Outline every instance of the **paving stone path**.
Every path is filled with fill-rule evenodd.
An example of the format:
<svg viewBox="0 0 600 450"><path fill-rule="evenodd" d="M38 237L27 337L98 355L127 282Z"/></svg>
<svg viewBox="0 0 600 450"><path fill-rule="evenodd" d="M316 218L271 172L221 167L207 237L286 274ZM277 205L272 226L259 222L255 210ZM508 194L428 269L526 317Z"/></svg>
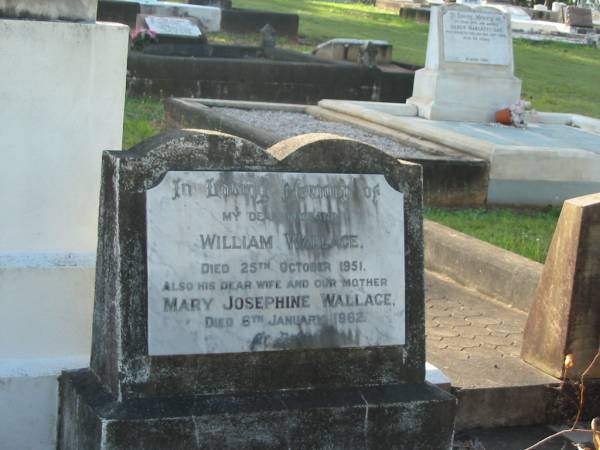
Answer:
<svg viewBox="0 0 600 450"><path fill-rule="evenodd" d="M492 387L501 387L513 385L526 385L551 382L552 379L542 374L525 363L520 359L523 329L527 317L525 313L488 298L436 274L426 272L426 326L427 360L442 370L450 379L454 387L463 388Z"/></svg>

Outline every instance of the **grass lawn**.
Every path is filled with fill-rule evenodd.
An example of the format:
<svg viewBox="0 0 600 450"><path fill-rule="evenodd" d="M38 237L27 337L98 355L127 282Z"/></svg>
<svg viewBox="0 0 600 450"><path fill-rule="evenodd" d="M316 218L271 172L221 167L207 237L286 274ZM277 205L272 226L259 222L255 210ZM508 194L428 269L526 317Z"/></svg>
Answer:
<svg viewBox="0 0 600 450"><path fill-rule="evenodd" d="M155 99L141 99L126 97L123 132L123 149L127 149L147 138L160 133L163 129L164 117L164 107L163 102Z"/></svg>
<svg viewBox="0 0 600 450"><path fill-rule="evenodd" d="M539 262L544 263L560 212L558 208L545 211L516 211L501 209L494 209L488 210L480 209L448 210L433 208L426 208L423 214L426 218L442 224L495 245Z"/></svg>

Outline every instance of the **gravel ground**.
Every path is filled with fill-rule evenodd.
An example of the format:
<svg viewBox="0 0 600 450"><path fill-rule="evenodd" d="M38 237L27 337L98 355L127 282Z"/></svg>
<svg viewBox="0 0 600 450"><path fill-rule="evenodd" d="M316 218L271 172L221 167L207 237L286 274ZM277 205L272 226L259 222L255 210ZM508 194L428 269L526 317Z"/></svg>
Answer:
<svg viewBox="0 0 600 450"><path fill-rule="evenodd" d="M427 158L433 156L390 138L363 130L363 129L342 123L319 120L308 114L302 113L267 110L247 110L232 108L213 107L218 112L244 122L249 125L267 130L279 136L283 139L307 133L332 133L367 143L399 158Z"/></svg>

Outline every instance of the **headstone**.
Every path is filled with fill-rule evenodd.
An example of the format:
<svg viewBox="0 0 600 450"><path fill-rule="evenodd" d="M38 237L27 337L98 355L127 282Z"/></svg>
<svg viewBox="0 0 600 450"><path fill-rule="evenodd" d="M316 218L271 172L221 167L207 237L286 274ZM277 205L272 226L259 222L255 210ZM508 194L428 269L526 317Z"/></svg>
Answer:
<svg viewBox="0 0 600 450"><path fill-rule="evenodd" d="M262 27L260 31L261 37L261 47L266 48L271 48L271 49L276 47L276 42L277 38L276 35L276 31L270 24L266 24L266 25Z"/></svg>
<svg viewBox="0 0 600 450"><path fill-rule="evenodd" d="M141 14L145 16L155 16L192 19L196 24L198 24L203 32L217 32L221 30L221 9L214 6L205 6L192 4L153 0L99 0L98 9L98 18L104 20L114 20L132 26L136 24L136 15Z"/></svg>
<svg viewBox="0 0 600 450"><path fill-rule="evenodd" d="M481 0L456 0L456 4L461 4L471 6L478 6L481 4Z"/></svg>
<svg viewBox="0 0 600 450"><path fill-rule="evenodd" d="M569 26L591 28L593 27L592 14L591 9L582 7L568 6L562 9L564 16L564 23Z"/></svg>
<svg viewBox="0 0 600 450"><path fill-rule="evenodd" d="M140 0L140 13L145 15L167 17L189 18L193 19L199 23L203 32L217 32L221 30L221 9L213 6L202 6L183 3L174 3L162 1Z"/></svg>
<svg viewBox="0 0 600 450"><path fill-rule="evenodd" d="M284 141L265 151L242 139L218 133L187 130L150 139L126 153L104 153L92 356L90 369L63 373L58 449L95 448L283 448L362 448L447 449L451 442L455 401L450 395L424 382L424 320L421 194L421 167L395 159L365 144L329 135L306 135Z"/></svg>
<svg viewBox="0 0 600 450"><path fill-rule="evenodd" d="M376 67L377 63L378 49L374 44L368 41L360 47L359 59L358 60L359 64L363 65L370 68Z"/></svg>
<svg viewBox="0 0 600 450"><path fill-rule="evenodd" d="M313 51L313 55L323 58L337 60L356 62L361 62L366 45L375 50L377 64L387 64L391 63L392 57L392 47L387 41L377 40L365 40L355 39L337 38L319 44Z"/></svg>
<svg viewBox="0 0 600 450"><path fill-rule="evenodd" d="M42 20L54 20L90 22L95 22L96 18L96 12L98 0L54 0L50 1L46 0L0 0L0 18L12 18Z"/></svg>
<svg viewBox="0 0 600 450"><path fill-rule="evenodd" d="M563 2L553 2L552 5L552 12L558 12L560 13L563 9L567 7L567 4Z"/></svg>
<svg viewBox="0 0 600 450"><path fill-rule="evenodd" d="M442 120L482 122L492 122L496 111L507 107L519 100L521 91L521 81L513 75L514 66L510 20L510 16L490 7L477 7L473 8L463 5L447 5L439 7L432 7L425 68L416 72L412 96L406 103L418 106L418 115L429 119Z"/></svg>
<svg viewBox="0 0 600 450"><path fill-rule="evenodd" d="M600 193L565 200L548 254L534 300L531 306L523 338L522 356L524 360L555 377L560 379L566 354L573 354L574 366L568 370L568 377L578 379L600 349L600 263ZM600 378L600 365L596 364L587 375L590 378Z"/></svg>
<svg viewBox="0 0 600 450"><path fill-rule="evenodd" d="M190 19L186 18L165 17L153 16L146 16L140 15L143 19L148 29L154 32L158 36L167 36L176 37L195 38L200 37L202 33L197 24Z"/></svg>

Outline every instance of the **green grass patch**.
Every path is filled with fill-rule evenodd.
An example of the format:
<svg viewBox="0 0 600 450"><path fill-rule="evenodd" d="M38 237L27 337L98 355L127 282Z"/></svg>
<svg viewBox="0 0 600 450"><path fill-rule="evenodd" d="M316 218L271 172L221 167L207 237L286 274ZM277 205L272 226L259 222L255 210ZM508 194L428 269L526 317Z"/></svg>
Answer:
<svg viewBox="0 0 600 450"><path fill-rule="evenodd" d="M146 98L142 99L127 97L125 104L124 122L123 131L123 149L127 149L149 137L156 135L163 131L164 127L164 106L163 101Z"/></svg>
<svg viewBox="0 0 600 450"><path fill-rule="evenodd" d="M600 118L600 52L597 48L553 42L536 42L518 39L514 43L515 65L516 75L523 80L523 97L532 100L534 108L540 111L549 111L578 113ZM332 3L314 0L235 0L236 7L295 13L300 17L300 49L310 48L319 42L338 37L388 40L393 46L395 60L413 64L423 65L425 60L428 26L403 19L395 13L356 3ZM285 41L281 45L294 47L293 42Z"/></svg>
<svg viewBox="0 0 600 450"><path fill-rule="evenodd" d="M577 113L600 118L600 52L599 48L553 42L534 42L519 39L514 41L515 67L516 76L523 81L522 96L531 100L534 108L540 111Z"/></svg>
<svg viewBox="0 0 600 450"><path fill-rule="evenodd" d="M300 16L300 26L299 30L300 42L303 46L308 46L312 49L318 43L334 38L377 39L384 39L393 44L395 58L404 62L419 64L424 63L428 26L426 25L401 19L397 14L370 6L357 3L332 3L323 1L299 0L236 0L235 7L268 10L276 12L295 13Z"/></svg>
<svg viewBox="0 0 600 450"><path fill-rule="evenodd" d="M560 209L554 208L543 211L532 211L493 209L489 210L477 209L450 210L434 208L426 208L423 214L426 218L518 254L539 262L544 263L547 253L560 213Z"/></svg>
<svg viewBox="0 0 600 450"><path fill-rule="evenodd" d="M209 42L212 44L239 45L260 45L261 40L259 34L245 34L220 32L218 33L211 33L209 37ZM286 48L306 53L311 53L315 44L313 44L306 39L296 39L284 36L282 36L277 38L277 47Z"/></svg>

